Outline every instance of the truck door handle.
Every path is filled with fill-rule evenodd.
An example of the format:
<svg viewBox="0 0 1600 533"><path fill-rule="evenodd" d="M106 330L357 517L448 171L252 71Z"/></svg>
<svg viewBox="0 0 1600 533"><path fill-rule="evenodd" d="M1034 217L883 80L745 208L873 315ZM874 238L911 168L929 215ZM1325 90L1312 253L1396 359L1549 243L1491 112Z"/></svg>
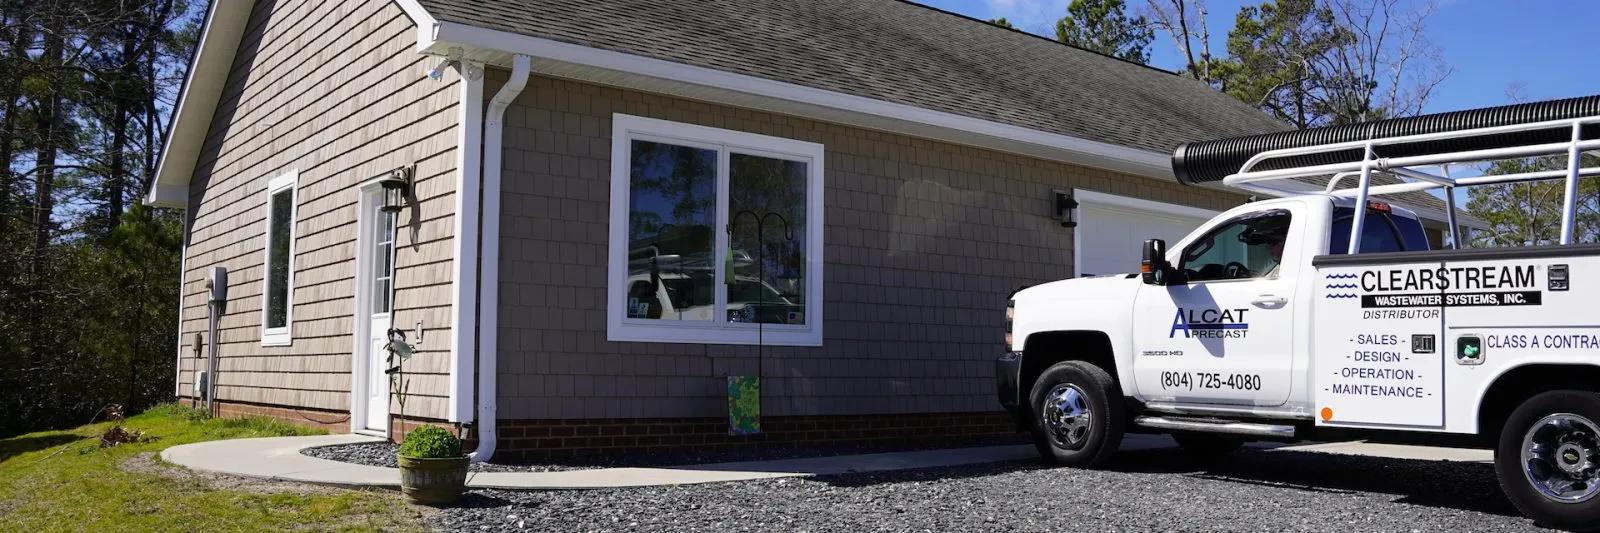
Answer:
<svg viewBox="0 0 1600 533"><path fill-rule="evenodd" d="M1277 309L1282 307L1287 303L1287 299L1283 297L1279 297L1271 295L1262 295L1252 302L1252 303L1258 307L1266 309Z"/></svg>

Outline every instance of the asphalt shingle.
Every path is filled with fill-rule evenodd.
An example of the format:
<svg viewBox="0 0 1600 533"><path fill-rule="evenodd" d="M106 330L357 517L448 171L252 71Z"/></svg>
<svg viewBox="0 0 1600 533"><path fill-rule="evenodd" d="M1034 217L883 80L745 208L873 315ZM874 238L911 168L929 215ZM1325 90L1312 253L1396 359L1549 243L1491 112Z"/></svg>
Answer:
<svg viewBox="0 0 1600 533"><path fill-rule="evenodd" d="M690 2L651 0L424 0L420 2L436 19L716 69L1168 154L1183 142L1285 130L1288 126L1197 81L920 5L894 0L701 0Z"/></svg>
<svg viewBox="0 0 1600 533"><path fill-rule="evenodd" d="M901 0L607 0L419 0L435 19L731 72L1167 154L1181 143L1288 130L1289 126L1202 83L1167 72L1094 53L1018 31ZM1443 202L1425 192L1395 197L1408 205L1443 210Z"/></svg>

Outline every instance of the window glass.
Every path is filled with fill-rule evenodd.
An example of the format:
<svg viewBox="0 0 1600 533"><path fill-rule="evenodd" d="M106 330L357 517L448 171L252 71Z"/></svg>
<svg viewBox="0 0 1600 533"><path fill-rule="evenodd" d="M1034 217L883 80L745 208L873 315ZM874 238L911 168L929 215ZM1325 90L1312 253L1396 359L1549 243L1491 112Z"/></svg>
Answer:
<svg viewBox="0 0 1600 533"><path fill-rule="evenodd" d="M291 267L290 249L292 225L293 192L292 188L271 194L270 198L269 247L266 277L266 328L271 329L287 327L287 321L289 301L289 271Z"/></svg>
<svg viewBox="0 0 1600 533"><path fill-rule="evenodd" d="M712 254L717 201L717 151L634 139L631 143L629 216L628 227L629 244L628 297L626 316L632 319L685 320L709 321L713 319L714 300L688 297L709 293L715 276L715 259ZM672 298L674 294L686 297L663 303L662 298Z"/></svg>
<svg viewBox="0 0 1600 533"><path fill-rule="evenodd" d="M390 313L392 304L391 297L391 291L394 267L393 260L396 213L378 210L375 244L376 269L373 276L374 303L373 314Z"/></svg>
<svg viewBox="0 0 1600 533"><path fill-rule="evenodd" d="M811 142L614 113L611 212L612 237L608 251L607 336L611 341L821 346L821 243L824 215L819 204L823 190L824 146Z"/></svg>
<svg viewBox="0 0 1600 533"><path fill-rule="evenodd" d="M1399 231L1405 250L1410 251L1418 251L1430 249L1429 240L1420 221L1404 217L1391 215L1390 219Z"/></svg>
<svg viewBox="0 0 1600 533"><path fill-rule="evenodd" d="M730 157L729 205L731 233L729 257L725 260L731 267L728 282L724 284L729 322L804 324L805 235L807 163L803 162L734 153Z"/></svg>
<svg viewBox="0 0 1600 533"><path fill-rule="evenodd" d="M1264 277L1274 275L1282 257L1283 247L1286 241L1291 218L1287 211L1269 211L1228 222L1189 246L1181 256L1179 267L1189 282Z"/></svg>
<svg viewBox="0 0 1600 533"><path fill-rule="evenodd" d="M1378 212L1368 212L1363 224L1360 253L1400 252L1404 249L1389 216ZM1350 231L1353 223L1354 212L1353 208L1336 208L1334 212L1334 221L1331 228L1329 255L1341 255L1348 253ZM1425 240L1423 245L1421 249L1426 249Z"/></svg>

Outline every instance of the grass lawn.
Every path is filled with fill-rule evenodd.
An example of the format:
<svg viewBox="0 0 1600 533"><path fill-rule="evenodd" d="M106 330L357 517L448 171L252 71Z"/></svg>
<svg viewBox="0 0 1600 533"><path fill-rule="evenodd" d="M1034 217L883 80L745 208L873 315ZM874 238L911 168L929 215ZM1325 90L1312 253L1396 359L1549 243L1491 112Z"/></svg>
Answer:
<svg viewBox="0 0 1600 533"><path fill-rule="evenodd" d="M424 529L420 512L408 506L392 491L358 491L211 476L164 463L155 454L168 447L199 441L322 433L264 418L234 419L210 418L185 406L167 404L124 420L123 427L144 432L149 441L100 448L100 435L113 423L103 422L65 431L47 431L0 440L0 531L278 531L282 530L399 531Z"/></svg>

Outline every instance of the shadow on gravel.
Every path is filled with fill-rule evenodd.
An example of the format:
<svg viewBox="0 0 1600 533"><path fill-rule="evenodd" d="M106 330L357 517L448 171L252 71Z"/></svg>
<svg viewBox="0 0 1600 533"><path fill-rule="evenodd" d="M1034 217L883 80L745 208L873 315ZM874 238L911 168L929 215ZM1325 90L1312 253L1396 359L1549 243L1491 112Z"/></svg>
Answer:
<svg viewBox="0 0 1600 533"><path fill-rule="evenodd" d="M484 509L505 507L513 503L511 501L498 497L484 494L482 490L473 490L464 494L456 501L448 505L449 508L464 509Z"/></svg>
<svg viewBox="0 0 1600 533"><path fill-rule="evenodd" d="M1394 502L1511 516L1520 516L1501 491L1492 464L1483 463L1415 460L1307 452L1243 450L1209 465L1195 462L1176 450L1149 450L1120 454L1110 469L1126 473L1181 474L1200 479L1278 487L1293 490L1329 493L1372 493L1396 495Z"/></svg>

